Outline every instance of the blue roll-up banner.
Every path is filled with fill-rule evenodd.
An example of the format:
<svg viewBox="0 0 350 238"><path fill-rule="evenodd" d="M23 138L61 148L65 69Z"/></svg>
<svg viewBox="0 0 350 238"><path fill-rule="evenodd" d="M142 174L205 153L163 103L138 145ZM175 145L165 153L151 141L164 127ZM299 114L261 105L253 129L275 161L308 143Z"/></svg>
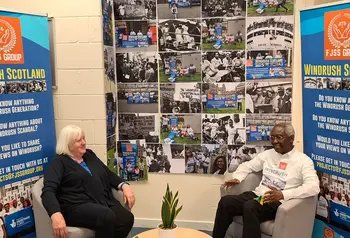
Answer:
<svg viewBox="0 0 350 238"><path fill-rule="evenodd" d="M303 89L303 106L304 150L313 160L320 179L321 192L319 198L315 223L313 237L350 237L350 203L349 199L350 193L349 183L350 179L350 80L350 3L305 10L300 12L301 29L302 67Z"/></svg>
<svg viewBox="0 0 350 238"><path fill-rule="evenodd" d="M129 92L128 97L128 104L147 104L152 103L151 100L151 94L148 92Z"/></svg>
<svg viewBox="0 0 350 238"><path fill-rule="evenodd" d="M247 67L247 72L246 74L247 80L263 79L280 78L286 78L286 69L285 60L282 58L272 58L270 59L251 59L246 63Z"/></svg>
<svg viewBox="0 0 350 238"><path fill-rule="evenodd" d="M0 10L0 182L1 192L0 201L1 205L0 220L2 232L7 234L7 237L35 237L35 228L32 207L31 187L42 175L50 160L55 154L55 133L50 58L48 20L47 16L41 16L10 12Z"/></svg>
<svg viewBox="0 0 350 238"><path fill-rule="evenodd" d="M121 145L123 160L123 169L122 176L125 180L130 181L134 180L135 176L136 178L135 169L137 165L137 144L123 143Z"/></svg>
<svg viewBox="0 0 350 238"><path fill-rule="evenodd" d="M237 107L237 94L227 95L219 95L211 94L211 93L207 95L207 108L233 108Z"/></svg>
<svg viewBox="0 0 350 238"><path fill-rule="evenodd" d="M147 35L141 36L136 36L132 35L126 36L128 35L123 35L122 38L122 48L146 48L149 46L148 43L148 39Z"/></svg>
<svg viewBox="0 0 350 238"><path fill-rule="evenodd" d="M223 30L222 23L215 23L215 32L216 36L222 36L223 32Z"/></svg>

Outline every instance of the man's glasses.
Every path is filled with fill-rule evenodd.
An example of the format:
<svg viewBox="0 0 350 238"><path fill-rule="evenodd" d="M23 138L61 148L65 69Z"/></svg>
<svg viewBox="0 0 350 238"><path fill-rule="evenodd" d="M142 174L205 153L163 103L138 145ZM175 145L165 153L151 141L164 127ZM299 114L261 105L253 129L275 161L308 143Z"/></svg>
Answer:
<svg viewBox="0 0 350 238"><path fill-rule="evenodd" d="M272 141L277 140L277 141L281 141L287 137L285 136L277 135L279 136L270 136L270 140Z"/></svg>

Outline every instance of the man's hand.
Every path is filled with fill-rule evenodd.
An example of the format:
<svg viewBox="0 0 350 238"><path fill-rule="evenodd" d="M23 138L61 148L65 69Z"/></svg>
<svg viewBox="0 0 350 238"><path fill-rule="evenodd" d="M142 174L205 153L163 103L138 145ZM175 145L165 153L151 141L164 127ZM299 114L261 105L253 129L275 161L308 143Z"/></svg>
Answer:
<svg viewBox="0 0 350 238"><path fill-rule="evenodd" d="M227 189L232 186L234 186L240 183L241 182L237 179L230 179L232 180L225 181L223 185L221 187L225 189Z"/></svg>
<svg viewBox="0 0 350 238"><path fill-rule="evenodd" d="M135 202L135 197L133 192L131 188L128 184L124 184L123 186L124 202L125 203L127 202L130 209L134 206Z"/></svg>
<svg viewBox="0 0 350 238"><path fill-rule="evenodd" d="M68 231L66 225L65 220L63 216L60 212L55 212L57 213L52 214L51 218L53 231L54 233L54 237L57 238L68 238Z"/></svg>
<svg viewBox="0 0 350 238"><path fill-rule="evenodd" d="M272 190L267 191L263 196L263 201L264 203L268 203L277 202L284 199L283 193L275 188L275 187L270 186L268 187Z"/></svg>

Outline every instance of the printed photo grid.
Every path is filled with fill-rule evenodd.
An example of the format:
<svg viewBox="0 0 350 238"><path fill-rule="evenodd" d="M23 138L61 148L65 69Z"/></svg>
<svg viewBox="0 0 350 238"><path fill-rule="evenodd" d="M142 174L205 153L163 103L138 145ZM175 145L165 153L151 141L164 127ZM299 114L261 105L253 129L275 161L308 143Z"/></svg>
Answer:
<svg viewBox="0 0 350 238"><path fill-rule="evenodd" d="M117 106L117 136L119 143L145 141L138 155L146 163L148 173L188 173L220 175L227 171L233 172L240 163L252 159L258 153L270 148L270 131L276 122L291 122L292 94L292 76L293 16L294 4L292 0L276 1L235 0L231 1L214 0L114 0L114 22ZM342 85L348 83L344 79Z"/></svg>

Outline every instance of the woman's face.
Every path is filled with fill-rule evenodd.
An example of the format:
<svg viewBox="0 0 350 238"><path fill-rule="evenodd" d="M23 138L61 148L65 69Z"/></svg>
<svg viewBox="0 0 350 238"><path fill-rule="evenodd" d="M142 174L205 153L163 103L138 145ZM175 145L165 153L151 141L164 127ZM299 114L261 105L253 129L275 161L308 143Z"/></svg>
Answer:
<svg viewBox="0 0 350 238"><path fill-rule="evenodd" d="M86 144L85 135L83 132L82 135L74 141L70 148L70 152L74 155L81 156L85 154L86 152Z"/></svg>
<svg viewBox="0 0 350 238"><path fill-rule="evenodd" d="M219 158L216 163L217 167L220 169L222 169L224 166L224 160L221 158Z"/></svg>

